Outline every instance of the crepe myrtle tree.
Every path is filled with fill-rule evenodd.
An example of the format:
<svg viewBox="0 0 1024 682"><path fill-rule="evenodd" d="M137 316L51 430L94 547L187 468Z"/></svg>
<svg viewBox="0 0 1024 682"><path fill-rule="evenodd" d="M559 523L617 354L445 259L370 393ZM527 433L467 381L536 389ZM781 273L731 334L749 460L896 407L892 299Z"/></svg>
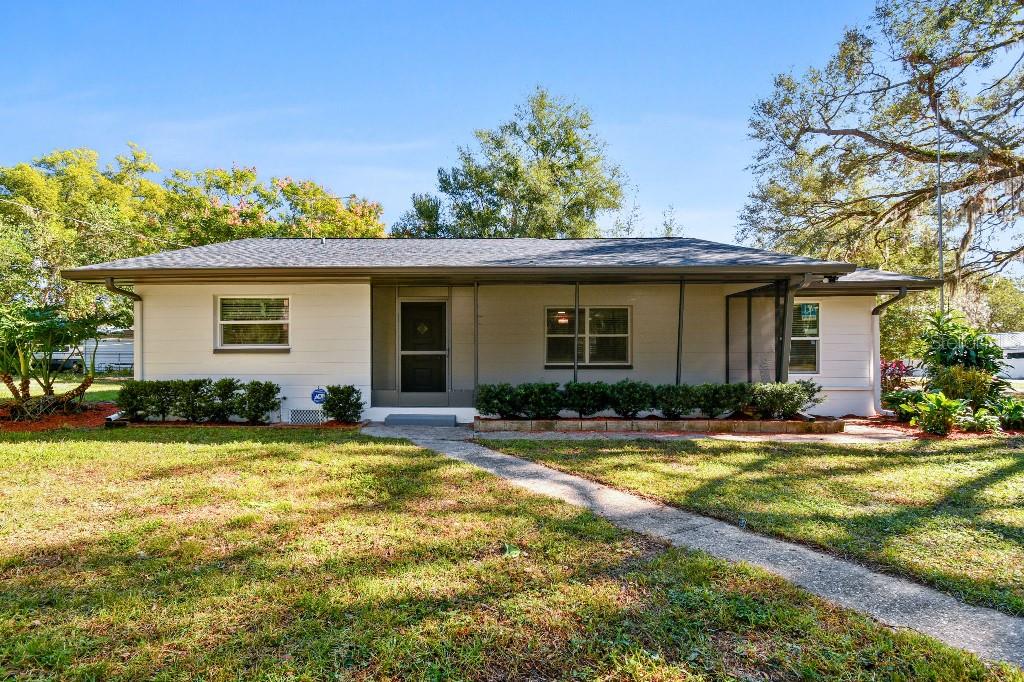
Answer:
<svg viewBox="0 0 1024 682"><path fill-rule="evenodd" d="M97 338L99 327L119 321L107 314L99 314L70 317L60 308L53 306L36 307L16 302L0 308L0 378L12 396L10 413L13 418L36 419L53 412L78 408L85 393L94 380L97 342L87 349L88 340ZM65 368L74 352L79 355L84 369L83 378L77 387L57 396L54 387L60 372ZM76 349L59 363L54 363L54 357L63 348ZM32 387L33 383L38 387L38 395L33 395Z"/></svg>

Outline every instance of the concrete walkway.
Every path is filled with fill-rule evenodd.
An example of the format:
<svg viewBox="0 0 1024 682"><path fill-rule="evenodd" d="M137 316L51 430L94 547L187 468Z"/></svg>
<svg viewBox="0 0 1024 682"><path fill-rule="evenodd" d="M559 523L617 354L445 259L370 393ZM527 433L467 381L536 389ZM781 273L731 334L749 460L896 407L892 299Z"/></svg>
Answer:
<svg viewBox="0 0 1024 682"><path fill-rule="evenodd" d="M867 614L888 625L910 628L988 659L1006 661L1024 667L1024 620L993 610L964 604L953 597L905 579L882 574L861 566L796 544L761 536L730 524L677 509L576 476L570 475L469 442L474 433L466 428L390 427L371 425L362 430L368 435L405 438L420 446L479 467L531 492L552 496L590 510L621 527L653 536L677 546L706 552L719 558L750 563L776 574L829 601Z"/></svg>

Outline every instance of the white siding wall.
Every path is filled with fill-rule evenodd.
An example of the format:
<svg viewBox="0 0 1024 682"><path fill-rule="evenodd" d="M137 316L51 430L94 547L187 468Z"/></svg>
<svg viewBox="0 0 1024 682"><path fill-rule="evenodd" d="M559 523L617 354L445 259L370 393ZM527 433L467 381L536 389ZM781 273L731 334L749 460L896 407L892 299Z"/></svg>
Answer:
<svg viewBox="0 0 1024 682"><path fill-rule="evenodd" d="M362 283L302 284L259 284L190 285L148 284L135 287L144 299L142 318L136 318L136 376L148 379L234 376L241 378L270 380L282 385L284 419L291 409L311 409L310 391L328 384L355 384L369 400L371 367L370 284ZM569 381L572 371L543 369L543 326L545 305L572 305L572 286L483 286L480 290L480 382ZM826 388L828 399L813 411L827 415L872 414L872 385L871 297L799 298L821 302L821 371L814 375L792 374L791 379L812 378ZM633 306L633 370L591 370L581 372L581 379L613 381L628 377L659 383L674 381L678 287L669 285L582 286L581 305L624 304ZM291 296L291 351L286 354L215 353L215 298L219 295ZM683 381L690 383L724 380L724 296L743 287L689 284L686 289L683 364Z"/></svg>
<svg viewBox="0 0 1024 682"><path fill-rule="evenodd" d="M827 400L812 411L817 414L840 416L849 414L870 415L874 413L873 400L873 385L871 311L875 304L874 296L847 297L797 298L796 302L820 302L820 370L818 374L790 373L790 380L811 378L825 388Z"/></svg>
<svg viewBox="0 0 1024 682"><path fill-rule="evenodd" d="M307 409L315 407L310 398L312 389L329 384L353 384L361 390L366 402L370 394L370 285L359 282L323 284L252 284L192 285L153 284L137 285L136 290L143 298L143 317L141 326L142 342L135 345L137 355L136 376L150 379L220 377L232 376L245 380L257 379L274 381L282 387L282 416L287 421L290 409ZM290 353L215 353L216 297L225 295L290 296Z"/></svg>

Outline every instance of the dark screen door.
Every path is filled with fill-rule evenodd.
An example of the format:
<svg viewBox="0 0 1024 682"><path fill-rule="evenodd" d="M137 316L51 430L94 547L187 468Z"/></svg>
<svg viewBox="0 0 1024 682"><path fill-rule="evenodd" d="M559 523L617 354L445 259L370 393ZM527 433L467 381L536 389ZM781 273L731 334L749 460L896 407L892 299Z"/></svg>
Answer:
<svg viewBox="0 0 1024 682"><path fill-rule="evenodd" d="M446 336L446 304L442 302L401 302L401 392L446 392L446 381L447 341Z"/></svg>

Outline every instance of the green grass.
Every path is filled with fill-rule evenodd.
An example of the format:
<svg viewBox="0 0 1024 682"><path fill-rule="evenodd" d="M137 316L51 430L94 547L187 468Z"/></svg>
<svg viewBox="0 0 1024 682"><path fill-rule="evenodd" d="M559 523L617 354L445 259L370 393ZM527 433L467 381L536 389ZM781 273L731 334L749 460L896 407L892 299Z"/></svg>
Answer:
<svg viewBox="0 0 1024 682"><path fill-rule="evenodd" d="M92 384L87 390L84 400L88 402L114 402L116 398L121 385L126 377L109 376L97 376ZM76 375L63 375L54 385L55 393L59 395L75 388L81 383L81 377ZM5 385L0 382L0 401L10 398L11 394ZM41 390L38 384L33 381L31 390L33 395L41 395Z"/></svg>
<svg viewBox="0 0 1024 682"><path fill-rule="evenodd" d="M656 545L572 506L520 491L483 472L400 441L375 440L325 429L147 428L0 435L0 678L62 679L525 679L1024 679L1019 670L985 666L973 657L911 632L898 632L826 603L758 570Z"/></svg>
<svg viewBox="0 0 1024 682"><path fill-rule="evenodd" d="M820 444L746 443L705 439L689 441L490 441L491 447L664 501L676 506L744 525L750 530L803 542L890 569L948 591L972 603L988 605L1014 615L1024 615L1024 438L981 438L972 440L925 441L877 446L831 446Z"/></svg>

